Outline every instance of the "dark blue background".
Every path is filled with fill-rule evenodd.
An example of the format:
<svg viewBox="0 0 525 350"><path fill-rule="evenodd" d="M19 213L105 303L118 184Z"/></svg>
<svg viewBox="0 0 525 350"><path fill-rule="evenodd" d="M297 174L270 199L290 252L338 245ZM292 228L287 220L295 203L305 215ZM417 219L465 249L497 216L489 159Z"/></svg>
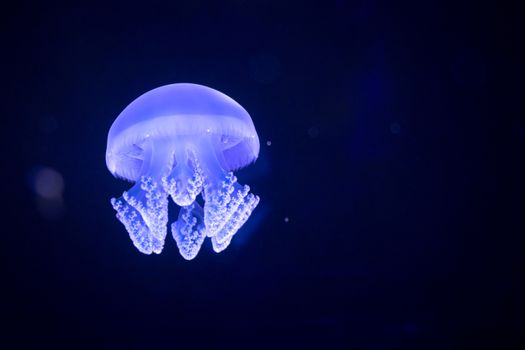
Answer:
<svg viewBox="0 0 525 350"><path fill-rule="evenodd" d="M72 344L94 348L116 346L210 346L214 348L313 345L326 349L338 345L358 349L517 349L524 346L523 194L520 147L524 136L523 109L524 56L519 52L521 21L515 8L478 3L346 1L239 1L106 2L99 5L66 5L24 2L2 12L3 80L3 168L2 291L3 340L14 339L21 345ZM162 255L146 256L137 252L108 202L130 186L112 177L105 166L106 135L113 120L128 103L147 90L173 82L191 82L211 86L231 96L250 112L262 141L259 161L236 175L262 198L260 205L226 251L216 255L207 241L198 257L189 263L181 258L170 236ZM63 176L65 187L59 211L50 216L34 191L35 176L42 167L53 168Z"/></svg>

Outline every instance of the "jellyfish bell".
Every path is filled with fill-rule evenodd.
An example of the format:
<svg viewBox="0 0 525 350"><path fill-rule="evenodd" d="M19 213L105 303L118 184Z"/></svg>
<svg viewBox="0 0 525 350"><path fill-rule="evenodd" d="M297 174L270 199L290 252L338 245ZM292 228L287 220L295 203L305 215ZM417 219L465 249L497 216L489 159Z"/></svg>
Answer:
<svg viewBox="0 0 525 350"><path fill-rule="evenodd" d="M258 136L248 112L230 97L216 90L197 84L180 83L163 86L152 90L137 98L122 111L109 130L105 164L114 176L136 183L119 198L111 201L119 220L123 223L136 247L142 252L148 254L161 252L167 232L168 214L168 196L181 208L178 220L171 226L172 234L183 257L190 260L196 256L205 237L211 237L213 249L217 252L224 250L258 203L259 198L249 192L249 186L239 184L233 172L254 162L258 156L260 146ZM200 193L204 201L204 208L195 200Z"/></svg>
<svg viewBox="0 0 525 350"><path fill-rule="evenodd" d="M144 149L140 147L151 137L155 139L172 139L186 136L190 139L201 138L214 142L216 147L221 147L217 155L222 155L220 160L227 171L232 171L246 166L257 158L259 151L259 139L251 118L245 109L228 96L216 90L201 85L184 83L163 86L147 92L136 99L123 110L111 126L108 137L108 146L106 154L106 160L109 170L116 176L134 181L138 179Z"/></svg>

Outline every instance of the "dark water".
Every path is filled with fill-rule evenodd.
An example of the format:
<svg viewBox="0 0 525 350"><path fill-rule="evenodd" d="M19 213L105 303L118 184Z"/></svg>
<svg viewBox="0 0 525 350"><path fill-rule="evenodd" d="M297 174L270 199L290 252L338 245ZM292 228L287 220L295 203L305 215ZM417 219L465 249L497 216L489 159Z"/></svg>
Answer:
<svg viewBox="0 0 525 350"><path fill-rule="evenodd" d="M222 2L108 2L98 5L20 4L2 14L3 78L3 164L2 293L3 339L13 339L22 345L77 345L91 348L130 347L289 347L376 349L518 349L524 347L523 203L522 166L524 55L519 53L519 11L506 7L476 3L345 1L303 2L238 0ZM233 97L250 112L262 141L259 160L236 175L262 198L260 205L226 251L217 256L207 241L198 257L189 263L181 258L170 236L162 255L148 256L137 253L108 201L130 186L112 177L105 165L106 134L113 120L130 101L154 87L175 82L192 82L211 86Z"/></svg>

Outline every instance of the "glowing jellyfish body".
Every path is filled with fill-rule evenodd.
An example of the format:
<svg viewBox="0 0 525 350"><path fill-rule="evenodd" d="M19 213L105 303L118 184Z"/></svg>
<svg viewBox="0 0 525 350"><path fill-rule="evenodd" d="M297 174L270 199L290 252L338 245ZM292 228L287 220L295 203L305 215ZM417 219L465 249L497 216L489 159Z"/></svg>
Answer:
<svg viewBox="0 0 525 350"><path fill-rule="evenodd" d="M210 236L214 251L220 252L228 246L233 236L246 221L260 200L249 192L249 186L239 184L233 172L255 161L259 152L259 139L252 121L245 109L228 96L211 88L194 84L181 83L163 86L152 90L139 97L126 107L113 123L109 131L106 158L107 167L114 176L135 182L134 186L117 199L113 198L111 202L119 220L123 223L133 242L140 252L147 254L162 252L167 233L169 196L181 208L177 220L171 224L171 231L182 257L189 260L196 256L205 238ZM199 194L203 197L204 209L196 199Z"/></svg>

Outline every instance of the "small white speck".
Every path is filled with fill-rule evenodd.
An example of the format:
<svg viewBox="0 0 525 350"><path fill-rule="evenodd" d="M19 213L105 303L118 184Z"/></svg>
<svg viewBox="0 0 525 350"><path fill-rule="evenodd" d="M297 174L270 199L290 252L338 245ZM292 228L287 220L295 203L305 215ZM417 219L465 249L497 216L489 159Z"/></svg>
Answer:
<svg viewBox="0 0 525 350"><path fill-rule="evenodd" d="M150 134L146 134L145 137L148 138L150 137Z"/></svg>
<svg viewBox="0 0 525 350"><path fill-rule="evenodd" d="M271 146L272 142L269 140L266 142L267 146Z"/></svg>
<svg viewBox="0 0 525 350"><path fill-rule="evenodd" d="M284 220L285 223L288 223L289 222L289 218L287 217L285 217Z"/></svg>
<svg viewBox="0 0 525 350"><path fill-rule="evenodd" d="M206 131L209 133L212 131L208 128Z"/></svg>

